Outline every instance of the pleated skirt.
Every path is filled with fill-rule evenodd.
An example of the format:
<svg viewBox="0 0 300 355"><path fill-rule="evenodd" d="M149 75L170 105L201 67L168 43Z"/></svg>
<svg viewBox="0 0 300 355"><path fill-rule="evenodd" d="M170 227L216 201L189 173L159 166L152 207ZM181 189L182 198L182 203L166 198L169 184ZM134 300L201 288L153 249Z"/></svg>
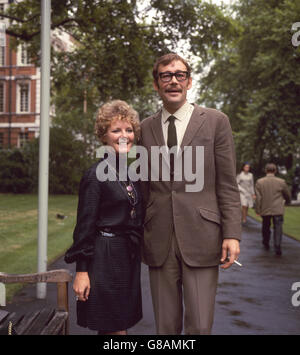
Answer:
<svg viewBox="0 0 300 355"><path fill-rule="evenodd" d="M91 286L90 294L86 302L77 301L77 321L78 325L103 333L125 330L135 325L142 317L142 303L140 279L141 267L141 261L139 248L133 248L132 243L126 236L105 237L100 236L96 238L95 249L95 254L93 259L89 266L89 275Z"/></svg>

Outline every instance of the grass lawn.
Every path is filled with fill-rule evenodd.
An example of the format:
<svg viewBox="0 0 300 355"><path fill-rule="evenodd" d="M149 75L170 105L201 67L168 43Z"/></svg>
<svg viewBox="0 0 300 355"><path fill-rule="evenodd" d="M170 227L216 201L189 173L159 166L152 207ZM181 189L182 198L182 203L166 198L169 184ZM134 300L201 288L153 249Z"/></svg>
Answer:
<svg viewBox="0 0 300 355"><path fill-rule="evenodd" d="M286 207L285 208L284 221L283 228L283 233L300 241L300 207L288 206ZM249 215L259 221L262 222L262 218L261 217L256 215L255 211L253 209L249 209Z"/></svg>
<svg viewBox="0 0 300 355"><path fill-rule="evenodd" d="M29 194L0 194L0 271L8 273L31 273L37 271L38 209L38 196ZM62 255L72 242L72 235L76 220L77 196L69 195L54 195L49 197L48 214L48 263L52 262L58 257ZM20 288L20 285L7 285L7 298L8 300L15 291ZM55 217L57 213L69 216L62 220Z"/></svg>
<svg viewBox="0 0 300 355"><path fill-rule="evenodd" d="M37 250L38 196L29 194L0 194L0 272L13 273L29 273L36 272L37 268ZM49 264L62 255L71 244L73 231L75 226L77 205L78 197L74 195L49 195L48 218L48 262ZM284 224L284 233L293 237L300 241L300 207L287 207L286 210ZM14 292L19 289L23 285L7 285L7 301L11 298ZM249 209L249 215L261 221L260 217L256 215L253 209ZM69 216L63 220L55 218L57 213Z"/></svg>

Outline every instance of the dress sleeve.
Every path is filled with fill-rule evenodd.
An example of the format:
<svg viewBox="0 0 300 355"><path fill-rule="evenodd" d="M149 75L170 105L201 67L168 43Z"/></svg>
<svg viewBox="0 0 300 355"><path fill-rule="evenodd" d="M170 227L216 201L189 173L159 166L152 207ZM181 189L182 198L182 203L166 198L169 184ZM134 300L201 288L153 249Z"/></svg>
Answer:
<svg viewBox="0 0 300 355"><path fill-rule="evenodd" d="M236 179L239 191L241 191L241 187L240 184L241 178L239 173L236 177Z"/></svg>
<svg viewBox="0 0 300 355"><path fill-rule="evenodd" d="M76 271L87 271L89 262L94 254L94 244L97 231L96 223L99 218L100 211L101 191L100 192L101 183L97 178L95 169L89 169L82 178L80 182L78 206L77 211L77 220L73 235L73 245L66 251L65 258L66 263L76 262Z"/></svg>
<svg viewBox="0 0 300 355"><path fill-rule="evenodd" d="M254 180L252 172L251 174L251 194L254 195L255 195Z"/></svg>

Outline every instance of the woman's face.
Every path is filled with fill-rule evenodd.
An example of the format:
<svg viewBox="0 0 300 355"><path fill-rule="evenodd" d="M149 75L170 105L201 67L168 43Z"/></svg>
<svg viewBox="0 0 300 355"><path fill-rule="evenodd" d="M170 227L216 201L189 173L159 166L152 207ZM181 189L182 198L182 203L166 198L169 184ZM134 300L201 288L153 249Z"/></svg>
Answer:
<svg viewBox="0 0 300 355"><path fill-rule="evenodd" d="M118 153L124 154L129 152L133 145L135 136L132 124L126 121L115 119L111 123L107 130L106 134L103 137L103 142L110 146L114 148L114 150Z"/></svg>
<svg viewBox="0 0 300 355"><path fill-rule="evenodd" d="M246 164L243 169L245 173L246 172L249 172L250 168L250 165Z"/></svg>

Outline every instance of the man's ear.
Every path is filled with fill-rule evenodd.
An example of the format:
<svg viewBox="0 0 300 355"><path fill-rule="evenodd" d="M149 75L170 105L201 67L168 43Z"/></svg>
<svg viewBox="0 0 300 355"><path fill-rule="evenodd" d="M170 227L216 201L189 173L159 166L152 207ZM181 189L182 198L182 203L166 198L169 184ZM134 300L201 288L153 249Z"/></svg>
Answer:
<svg viewBox="0 0 300 355"><path fill-rule="evenodd" d="M159 90L159 86L157 82L154 80L153 83L154 90L157 91Z"/></svg>
<svg viewBox="0 0 300 355"><path fill-rule="evenodd" d="M188 84L187 88L188 90L191 89L192 85L192 77L189 77L188 80Z"/></svg>

